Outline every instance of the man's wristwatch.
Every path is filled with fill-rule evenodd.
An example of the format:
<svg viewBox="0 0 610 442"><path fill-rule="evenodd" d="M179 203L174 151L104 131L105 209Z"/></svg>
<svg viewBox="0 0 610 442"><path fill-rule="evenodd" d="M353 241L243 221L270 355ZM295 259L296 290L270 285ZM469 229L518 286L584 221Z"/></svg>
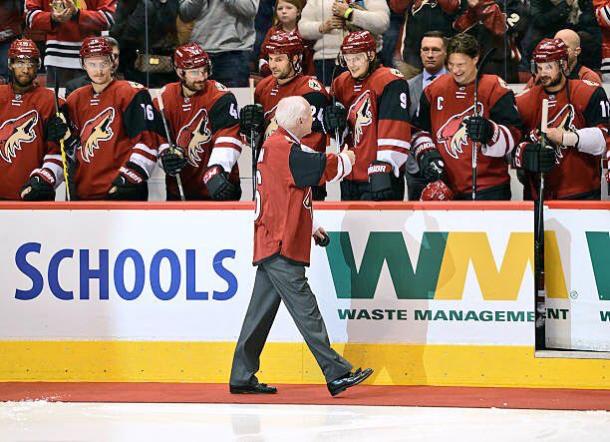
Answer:
<svg viewBox="0 0 610 442"><path fill-rule="evenodd" d="M344 14L344 18L350 22L353 15L354 9L353 9L350 7L348 7L345 12Z"/></svg>

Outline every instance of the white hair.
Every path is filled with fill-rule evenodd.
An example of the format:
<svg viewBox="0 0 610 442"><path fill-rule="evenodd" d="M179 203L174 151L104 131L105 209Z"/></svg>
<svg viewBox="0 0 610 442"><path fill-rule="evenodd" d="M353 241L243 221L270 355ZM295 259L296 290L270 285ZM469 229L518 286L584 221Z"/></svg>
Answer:
<svg viewBox="0 0 610 442"><path fill-rule="evenodd" d="M307 114L311 112L310 106L306 99L301 96L290 96L279 101L275 111L275 116L278 126L288 130L291 130L297 126L297 119L302 118L306 118Z"/></svg>

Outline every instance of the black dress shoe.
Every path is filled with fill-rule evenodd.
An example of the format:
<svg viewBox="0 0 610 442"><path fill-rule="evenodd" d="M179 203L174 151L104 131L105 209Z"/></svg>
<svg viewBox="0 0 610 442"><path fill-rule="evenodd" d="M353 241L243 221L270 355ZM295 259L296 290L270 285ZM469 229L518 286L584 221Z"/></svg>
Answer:
<svg viewBox="0 0 610 442"><path fill-rule="evenodd" d="M364 370L358 369L354 372L348 373L344 376L333 381L328 383L327 386L329 391L332 396L335 396L342 392L351 387L359 384L368 378L373 372L372 368L368 368Z"/></svg>
<svg viewBox="0 0 610 442"><path fill-rule="evenodd" d="M277 393L277 388L263 383L255 383L257 384L238 386L234 385L230 385L230 394L273 394Z"/></svg>

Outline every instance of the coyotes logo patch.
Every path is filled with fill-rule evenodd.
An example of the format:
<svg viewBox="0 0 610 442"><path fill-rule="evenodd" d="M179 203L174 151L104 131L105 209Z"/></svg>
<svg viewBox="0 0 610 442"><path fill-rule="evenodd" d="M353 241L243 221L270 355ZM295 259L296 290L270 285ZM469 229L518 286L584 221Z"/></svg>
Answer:
<svg viewBox="0 0 610 442"><path fill-rule="evenodd" d="M353 129L354 145L357 146L362 138L364 132L364 128L372 124L373 120L372 110L371 93L367 90L356 99L349 109L348 114L348 121L351 125Z"/></svg>
<svg viewBox="0 0 610 442"><path fill-rule="evenodd" d="M32 143L36 138L35 127L38 121L38 114L34 109L22 115L5 121L0 127L0 157L8 163L12 163L12 159L16 157L16 152L22 149L22 143Z"/></svg>
<svg viewBox="0 0 610 442"><path fill-rule="evenodd" d="M460 155L464 153L464 149L469 143L464 122L465 118L474 114L474 104L460 114L451 116L438 130L436 134L436 138L439 143L443 145L448 155L455 159L459 159ZM479 102L479 115L483 115L483 105Z"/></svg>
<svg viewBox="0 0 610 442"><path fill-rule="evenodd" d="M109 107L102 111L83 125L80 136L82 143L80 147L82 159L89 164L94 155L96 150L100 149L100 142L110 140L114 134L111 125L115 117L115 108Z"/></svg>
<svg viewBox="0 0 610 442"><path fill-rule="evenodd" d="M201 161L201 155L205 150L205 145L211 141L212 137L212 132L209 126L209 122L207 110L202 108L196 114L187 125L181 128L176 139L177 146L185 147L187 151L187 159L189 164L194 167L198 167Z"/></svg>

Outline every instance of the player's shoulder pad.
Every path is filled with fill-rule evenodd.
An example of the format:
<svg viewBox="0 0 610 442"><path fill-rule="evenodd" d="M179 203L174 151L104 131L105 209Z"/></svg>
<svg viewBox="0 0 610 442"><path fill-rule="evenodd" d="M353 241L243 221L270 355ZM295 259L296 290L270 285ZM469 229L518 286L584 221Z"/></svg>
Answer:
<svg viewBox="0 0 610 442"><path fill-rule="evenodd" d="M427 97L435 97L440 95L444 92L451 91L450 87L454 87L452 86L453 80L451 74L444 74L437 78L431 83L423 90L423 94Z"/></svg>
<svg viewBox="0 0 610 442"><path fill-rule="evenodd" d="M407 81L404 77L401 72L396 69L392 68L384 67L380 67L371 74L374 86L378 91L382 91L388 83L398 80L404 81L406 83Z"/></svg>
<svg viewBox="0 0 610 442"><path fill-rule="evenodd" d="M313 91L320 92L321 92L326 89L325 88L317 78L313 76L304 76L303 79L303 84L309 89Z"/></svg>
<svg viewBox="0 0 610 442"><path fill-rule="evenodd" d="M228 88L221 83L217 81L209 79L210 80L208 80L212 87L211 90L215 90L220 92L222 93L227 92L230 90Z"/></svg>

